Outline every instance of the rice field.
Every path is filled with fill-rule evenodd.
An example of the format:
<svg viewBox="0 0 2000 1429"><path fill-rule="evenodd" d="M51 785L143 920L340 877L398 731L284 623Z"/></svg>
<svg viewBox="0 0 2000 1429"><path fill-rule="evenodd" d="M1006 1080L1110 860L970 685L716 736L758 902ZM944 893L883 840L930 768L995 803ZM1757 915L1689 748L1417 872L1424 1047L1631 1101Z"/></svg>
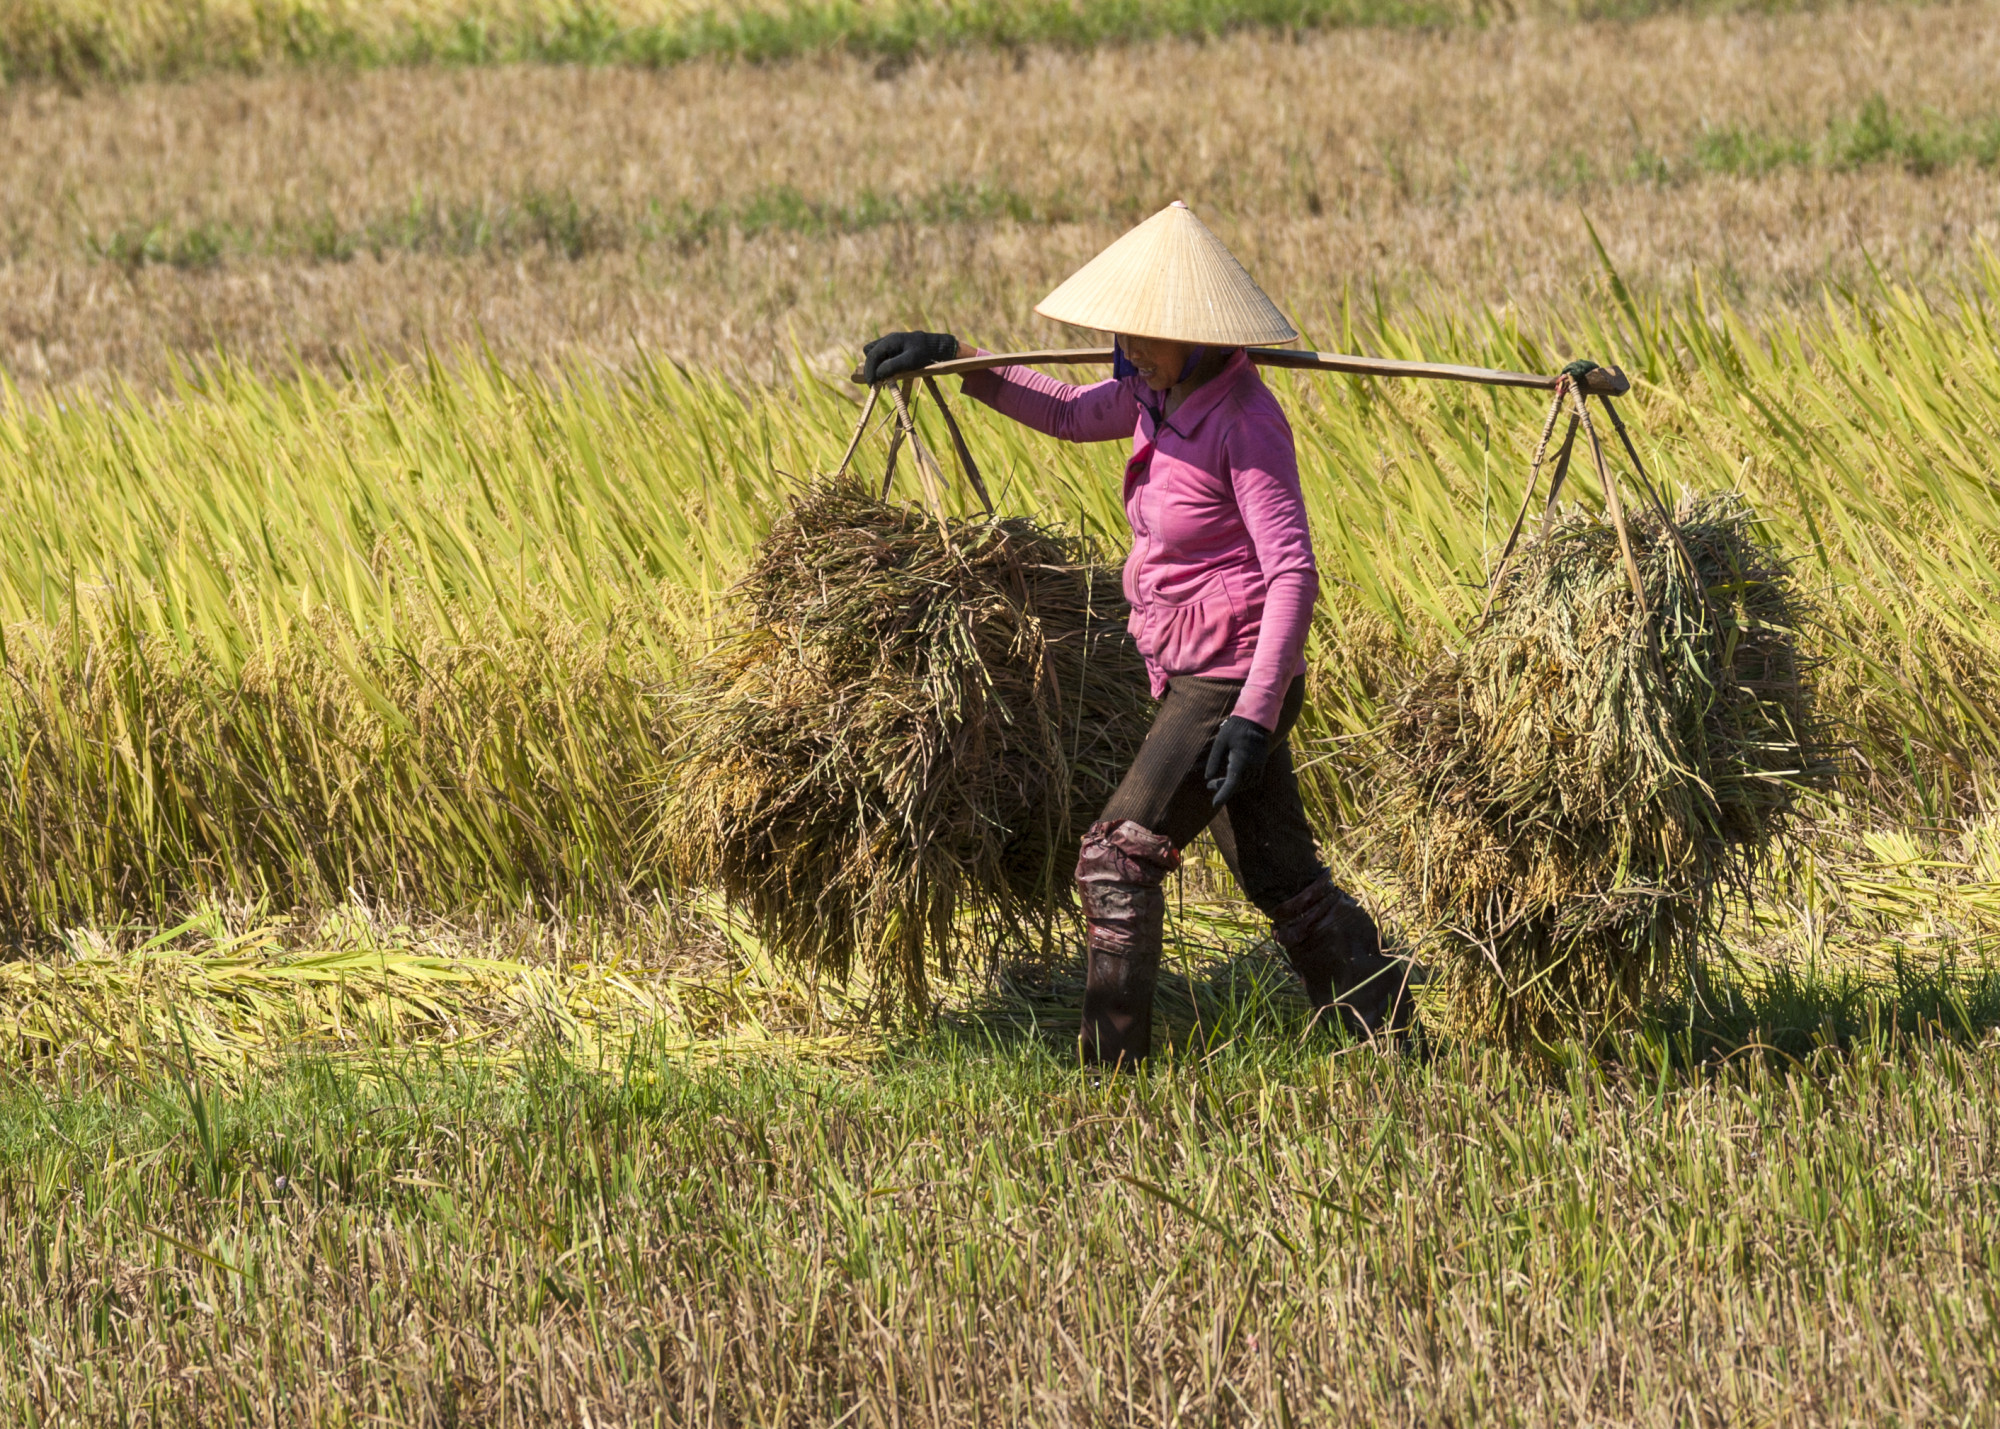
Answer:
<svg viewBox="0 0 2000 1429"><path fill-rule="evenodd" d="M475 66L515 63L585 63L665 67L705 58L763 63L832 52L857 53L892 68L919 54L969 47L1095 47L1177 36L1208 37L1248 28L1300 31L1352 26L1477 26L1526 14L1576 18L1630 18L1673 6L1660 0L1616 0L1495 6L1480 0L1120 0L1098 5L1059 0L737 0L317 0L227 0L199 5L122 0L11 0L0 12L0 72L10 79L119 80L294 67ZM1790 9L1769 0L1709 0L1704 10Z"/></svg>
<svg viewBox="0 0 2000 1429"><path fill-rule="evenodd" d="M932 1033L859 1021L866 985L803 984L723 910L662 875L644 793L666 774L685 670L730 623L730 585L789 493L839 458L854 394L799 365L787 386L751 387L661 364L538 375L475 353L276 381L225 363L190 372L168 399L13 396L1 419L0 607L9 679L0 693L0 889L19 960L0 965L0 1042L11 1066L0 1194L17 1237L0 1296L1 1399L30 1423L175 1423L392 1420L433 1423L968 1421L1367 1421L1464 1413L1637 1422L1700 1414L1817 1423L1904 1394L1913 1420L1984 1412L1989 945L2000 923L1992 680L1996 348L1982 284L1934 301L1888 285L1756 327L1722 305L1627 303L1557 315L1548 346L1506 318L1352 314L1340 346L1547 370L1578 351L1619 357L1637 381L1626 408L1653 474L1673 488L1742 490L1828 612L1810 640L1849 753L1810 842L1732 918L1706 1001L1569 1083L1461 1048L1428 1065L1325 1055L1254 926L1195 880L1178 920L1168 1067L1133 1087L1079 1086L1059 1052L1075 974L1034 962L955 986ZM1515 505L1541 412L1528 395L1279 377L1300 435L1327 592L1313 630L1310 794L1346 878L1398 925L1371 731L1417 670L1464 630ZM959 404L1002 507L1115 537L1117 453L1039 444Z"/></svg>
<svg viewBox="0 0 2000 1429"><path fill-rule="evenodd" d="M802 371L788 388L750 389L652 364L620 378L583 368L549 381L462 354L455 363L270 383L225 366L200 372L171 403L16 401L0 418L0 477L17 520L0 541L0 599L11 679L1 692L0 908L30 932L212 900L320 905L353 894L397 905L581 912L659 894L639 792L659 784L672 741L677 673L729 624L729 589L789 492L835 464L854 423L854 393ZM1985 635L1994 622L1995 442L1984 394L2000 389L2000 359L1975 288L1939 305L1887 288L1821 314L1751 330L1725 308L1579 311L1561 347L1545 347L1502 318L1353 327L1341 346L1547 371L1576 353L1620 354L1639 382L1629 407L1652 474L1671 490L1741 489L1827 610L1821 678L1851 747L1848 793L1889 815L1939 819L1990 806L1997 743ZM1365 823L1373 806L1366 743L1390 697L1476 613L1491 554L1517 505L1541 411L1531 395L1277 377L1298 428L1327 589L1313 634L1313 795L1325 820ZM1116 542L1116 452L1049 445L961 403L1004 507Z"/></svg>
<svg viewBox="0 0 2000 1429"><path fill-rule="evenodd" d="M0 1103L0 1421L40 1425L1269 1424L1990 1422L1994 1415L1994 1161L2000 933L2000 281L1994 5L1442 7L1401 0L799 5L103 4L0 5ZM1393 1058L1315 1032L1264 929L1204 852L1176 885L1154 1068L1093 1081L1072 1066L1080 975L1067 942L999 946L933 983L934 1017L890 1016L870 959L809 968L670 858L712 674L744 620L743 576L787 504L841 458L857 416L853 348L876 328L928 320L989 344L1062 339L1025 316L1034 297L1124 225L1177 195L1206 215L1323 348L1550 372L1578 355L1624 366L1623 410L1651 475L1672 495L1737 494L1818 615L1799 635L1833 727L1837 768L1678 987L1631 1034L1529 1060L1444 1034ZM1538 394L1269 373L1295 427L1322 575L1299 748L1308 800L1339 876L1406 941L1430 931L1407 888L1383 722L1478 616L1546 411ZM1000 509L1119 550L1118 450L1059 447L955 402ZM1566 490L1580 512L1602 497L1581 465Z"/></svg>
<svg viewBox="0 0 2000 1429"><path fill-rule="evenodd" d="M545 374L570 361L627 371L640 353L765 384L785 381L795 346L822 375L843 375L865 334L913 324L954 328L990 344L1042 345L1059 335L1027 317L1033 302L1102 245L1172 196L1194 205L1321 345L1332 345L1344 302L1509 308L1532 329L1550 307L1609 304L1589 224L1635 289L1667 297L1720 296L1748 314L1813 305L1823 283L1867 284L1872 266L1933 294L1976 276L1982 248L2000 243L1996 8L1975 3L1734 13L1678 8L1620 24L1519 22L1229 34L1097 48L971 47L927 53L895 73L844 51L784 64L450 66L294 69L78 88L29 80L0 89L0 363L22 386L171 387L174 365L225 352L267 376L480 345Z"/></svg>
<svg viewBox="0 0 2000 1429"><path fill-rule="evenodd" d="M547 1058L515 1074L409 1058L372 1075L322 1063L238 1086L161 1076L59 1095L16 1085L0 1105L1 1198L12 1245L0 1268L0 1332L9 1415L22 1423L636 1424L1379 1423L1983 1422L1992 1412L1996 1062L1990 1049L1907 1040L1834 994L1758 1004L1759 1022L1860 1030L1853 1044L1736 1060L1692 1076L1668 1047L1626 1069L1580 1066L1551 1084L1504 1060L1454 1054L1432 1064L1336 1057L1292 1045L1250 973L1203 981L1217 1051L1168 1077L1091 1085L1054 1058L978 1033L933 1041L861 1067L745 1059L709 1072L659 1052L579 1065Z"/></svg>

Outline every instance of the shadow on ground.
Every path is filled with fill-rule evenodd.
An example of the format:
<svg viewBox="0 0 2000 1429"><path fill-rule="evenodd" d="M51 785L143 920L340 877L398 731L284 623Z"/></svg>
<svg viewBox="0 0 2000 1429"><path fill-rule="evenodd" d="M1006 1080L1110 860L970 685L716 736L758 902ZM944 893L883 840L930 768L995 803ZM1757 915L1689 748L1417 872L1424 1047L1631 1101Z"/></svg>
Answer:
<svg viewBox="0 0 2000 1429"><path fill-rule="evenodd" d="M1323 1034L1312 1027L1309 1009L1281 952L1267 939L1268 926L1252 914L1208 907L1171 925L1155 1003L1154 1047L1205 1056L1238 1039L1253 1037L1292 1040ZM1058 1058L1073 1059L1084 988L1082 952L1068 943L1040 957L1000 962L963 1002L939 1016L939 1030L946 1036L1008 1049L1039 1047Z"/></svg>
<svg viewBox="0 0 2000 1429"><path fill-rule="evenodd" d="M1901 956L1888 968L1747 966L1704 977L1698 990L1659 1008L1649 1026L1598 1051L1612 1060L1657 1064L1664 1058L1689 1071L1759 1055L1783 1067L1825 1054L1918 1041L1982 1042L2000 1031L2000 963L1979 949L1976 955L1925 963ZM1324 1039L1330 1052L1346 1041L1336 1029L1315 1026L1291 970L1254 915L1211 906L1175 920L1156 1000L1155 1047L1200 1058L1240 1041ZM1073 1059L1083 992L1082 951L1066 943L1039 957L997 964L964 1001L940 1016L938 1029L945 1037L1017 1052L1034 1046L1061 1060ZM1427 1037L1416 1044L1437 1051L1450 1040Z"/></svg>
<svg viewBox="0 0 2000 1429"><path fill-rule="evenodd" d="M1835 965L1822 967L1770 966L1715 977L1683 1002L1660 1009L1651 1036L1667 1038L1679 1060L1696 1065L1758 1052L1784 1059L1808 1057L1825 1050L1883 1046L1909 1040L1984 1041L2000 1028L2000 968L1982 948L1976 958L1949 957L1927 964L1900 955L1885 973Z"/></svg>

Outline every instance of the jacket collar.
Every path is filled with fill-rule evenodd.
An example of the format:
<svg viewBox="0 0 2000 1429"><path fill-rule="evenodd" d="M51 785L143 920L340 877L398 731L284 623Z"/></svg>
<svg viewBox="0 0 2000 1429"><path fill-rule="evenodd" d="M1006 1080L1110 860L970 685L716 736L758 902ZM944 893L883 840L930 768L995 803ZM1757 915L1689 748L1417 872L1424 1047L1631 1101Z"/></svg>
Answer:
<svg viewBox="0 0 2000 1429"><path fill-rule="evenodd" d="M1162 427L1184 440L1192 438L1207 415L1227 398L1252 366L1244 349L1237 349L1212 379L1194 390L1168 418L1160 419L1158 406L1142 402L1151 417L1155 433Z"/></svg>

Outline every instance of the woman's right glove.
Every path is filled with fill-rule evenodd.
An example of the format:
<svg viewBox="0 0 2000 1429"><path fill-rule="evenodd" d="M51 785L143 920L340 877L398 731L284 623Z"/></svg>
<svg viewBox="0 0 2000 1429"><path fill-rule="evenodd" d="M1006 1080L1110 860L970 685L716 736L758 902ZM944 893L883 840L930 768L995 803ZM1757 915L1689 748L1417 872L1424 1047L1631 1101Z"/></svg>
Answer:
<svg viewBox="0 0 2000 1429"><path fill-rule="evenodd" d="M888 333L864 345L863 383L873 385L901 374L956 359L959 351L958 339L952 334L913 331Z"/></svg>

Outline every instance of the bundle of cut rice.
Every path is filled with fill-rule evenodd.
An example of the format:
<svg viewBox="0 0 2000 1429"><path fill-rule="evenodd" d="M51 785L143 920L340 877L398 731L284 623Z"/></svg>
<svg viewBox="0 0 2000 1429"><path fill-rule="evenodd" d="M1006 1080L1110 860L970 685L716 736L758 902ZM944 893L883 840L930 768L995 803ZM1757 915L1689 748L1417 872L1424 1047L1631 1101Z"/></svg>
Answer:
<svg viewBox="0 0 2000 1429"><path fill-rule="evenodd" d="M928 1005L931 971L950 974L955 947L1066 900L1079 836L1113 789L1144 734L1150 707L1144 667L1128 635L1118 577L1087 544L1019 518L939 522L913 509L879 503L852 483L817 485L778 522L739 589L748 609L745 627L700 663L682 711L683 740L661 811L667 860L679 878L717 888L748 913L768 946L800 966L844 979L858 958L876 977L877 988L919 1010Z"/></svg>
<svg viewBox="0 0 2000 1429"><path fill-rule="evenodd" d="M1647 601L1643 610L1630 586L1615 529L1587 515L1573 515L1519 559L1488 618L1402 700L1389 725L1402 885L1428 935L1428 1016L1453 1031L1523 1045L1596 1038L1629 1023L1685 976L1722 887L1744 880L1793 816L1796 792L1829 772L1797 637L1807 612L1784 559L1759 538L1752 512L1733 494L1685 501L1675 519L1693 570L1657 517L1630 523Z"/></svg>

